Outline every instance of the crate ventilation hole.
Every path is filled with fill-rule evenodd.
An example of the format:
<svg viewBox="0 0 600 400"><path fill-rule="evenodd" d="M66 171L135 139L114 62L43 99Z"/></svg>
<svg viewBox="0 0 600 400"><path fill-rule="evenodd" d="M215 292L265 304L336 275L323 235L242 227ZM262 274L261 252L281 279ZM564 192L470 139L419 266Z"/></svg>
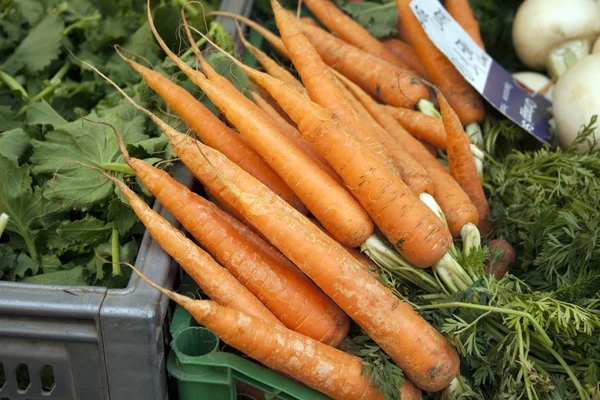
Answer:
<svg viewBox="0 0 600 400"><path fill-rule="evenodd" d="M41 368L39 376L43 394L50 394L55 386L54 372L52 366L46 365ZM17 382L17 387L20 392L26 392L31 383L29 368L27 364L20 363L15 371L15 375ZM2 362L0 364L0 391L6 383L6 371ZM8 397L1 397L0 400L10 400Z"/></svg>

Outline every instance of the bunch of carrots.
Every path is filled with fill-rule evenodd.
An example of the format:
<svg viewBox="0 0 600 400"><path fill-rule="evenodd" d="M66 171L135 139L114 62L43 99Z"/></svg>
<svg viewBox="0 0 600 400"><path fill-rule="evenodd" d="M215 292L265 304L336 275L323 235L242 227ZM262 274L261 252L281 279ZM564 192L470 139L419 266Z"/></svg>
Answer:
<svg viewBox="0 0 600 400"><path fill-rule="evenodd" d="M482 121L484 103L429 40L408 6L409 0L396 1L407 41L379 42L328 0L303 0L331 33L281 7L277 0L271 1L280 37L237 15L228 15L262 33L277 52L291 60L302 81L267 55L244 40L244 45L259 61L264 71L254 69L229 56L257 86L247 97L211 67L195 44L194 35L203 35L188 24L182 7L183 26L199 68L184 63L163 41L154 27L149 1L148 18L151 29L166 54L218 108L228 123L215 116L195 97L163 75L117 52L191 129L196 138L177 131L152 112L141 107L114 83L116 89L160 128L181 161L205 187L206 199L175 181L168 173L129 155L121 140L121 152L140 182L175 216L201 247L162 218L122 182L102 171L97 171L112 180L160 246L178 262L211 300L196 301L159 287L161 291L188 310L198 322L215 332L223 341L276 371L282 372L335 399L379 399L385 397L362 372L361 359L338 349L354 321L386 352L407 377L394 398L418 399L422 390L436 392L447 388L459 374L460 360L454 348L405 301L379 280L378 271L393 263L404 266L421 282L438 278L449 293L457 293L475 279L457 263L458 254L481 250L481 236L490 233L490 214L469 136L462 126ZM414 110L438 104L440 118ZM447 153L448 169L435 157L438 149ZM462 250L454 246L454 239L462 237ZM85 63L109 81L97 68Z"/></svg>

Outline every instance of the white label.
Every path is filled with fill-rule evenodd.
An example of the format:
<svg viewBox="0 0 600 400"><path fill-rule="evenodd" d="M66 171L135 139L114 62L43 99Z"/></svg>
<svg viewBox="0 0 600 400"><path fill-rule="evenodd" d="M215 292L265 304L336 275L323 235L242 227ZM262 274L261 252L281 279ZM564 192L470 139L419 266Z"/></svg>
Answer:
<svg viewBox="0 0 600 400"><path fill-rule="evenodd" d="M471 38L449 14L438 0L412 0L410 5L415 15L432 41L448 58L471 85L475 87L479 92L483 92L492 62L491 57L476 44Z"/></svg>

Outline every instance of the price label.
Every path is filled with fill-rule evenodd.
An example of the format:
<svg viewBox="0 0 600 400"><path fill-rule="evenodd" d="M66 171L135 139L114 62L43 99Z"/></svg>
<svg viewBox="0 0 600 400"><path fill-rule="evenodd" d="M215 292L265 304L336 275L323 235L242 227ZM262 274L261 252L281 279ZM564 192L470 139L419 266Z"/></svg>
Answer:
<svg viewBox="0 0 600 400"><path fill-rule="evenodd" d="M542 142L548 144L550 139L549 126L551 102L543 96L532 92L515 81L510 73L481 49L448 13L438 0L412 0L410 6L429 38L452 63L466 80L493 106L511 120Z"/></svg>

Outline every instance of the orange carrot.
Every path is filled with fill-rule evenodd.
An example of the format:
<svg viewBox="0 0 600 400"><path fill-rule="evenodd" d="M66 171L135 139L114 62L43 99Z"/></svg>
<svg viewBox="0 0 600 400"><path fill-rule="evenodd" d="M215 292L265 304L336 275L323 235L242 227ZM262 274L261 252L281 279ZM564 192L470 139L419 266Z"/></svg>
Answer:
<svg viewBox="0 0 600 400"><path fill-rule="evenodd" d="M286 69L280 65L263 52L251 44L245 39L238 25L239 36L246 49L250 51L251 53L258 61L268 74L286 83L301 93L308 95L307 91L300 81L299 81Z"/></svg>
<svg viewBox="0 0 600 400"><path fill-rule="evenodd" d="M426 150L429 151L430 154L435 157L437 156L437 151L436 147L421 139L417 139Z"/></svg>
<svg viewBox="0 0 600 400"><path fill-rule="evenodd" d="M412 158L422 166L427 172L434 189L433 196L444 213L451 233L454 237L458 237L461 229L466 223L470 222L477 226L478 220L477 210L466 194L454 179L429 151L416 139L412 136L389 114L367 94L354 85L351 91L367 110L388 133L399 141Z"/></svg>
<svg viewBox="0 0 600 400"><path fill-rule="evenodd" d="M266 113L277 125L282 133L284 134L317 165L340 184L343 185L343 181L320 154L315 151L298 130L297 128L293 126L286 120L258 94L252 90L251 95L254 101L260 109Z"/></svg>
<svg viewBox="0 0 600 400"><path fill-rule="evenodd" d="M193 69L182 61L171 51L158 34L152 21L151 11L148 6L148 17L151 29L164 51L193 82L200 87L216 106L226 115L228 120L237 127L246 140L284 180L317 219L341 242L351 247L356 247L365 241L373 232L373 223L365 211L349 192L315 164L286 137L279 130L274 122L269 118L251 101L238 91L233 89L227 84L221 84L222 79L215 76L209 80L201 73ZM330 207L332 202L337 207Z"/></svg>
<svg viewBox="0 0 600 400"><path fill-rule="evenodd" d="M223 342L253 358L269 368L289 376L334 399L345 400L383 400L384 396L372 386L367 375L362 372L362 360L358 357L351 355L280 326L273 325L240 311L218 305L209 300L195 300L158 286L146 278L134 268L146 282L186 309L198 323L214 332ZM400 389L401 399L406 400L417 400L420 396L420 390L407 380Z"/></svg>
<svg viewBox="0 0 600 400"><path fill-rule="evenodd" d="M413 13L409 5L411 0L396 0L398 11L403 25L409 33L412 44L429 74L432 83L437 86L448 99L448 101L459 116L461 122L466 125L475 122L482 122L484 115L484 104L479 94L463 77L453 65L428 37L419 21Z"/></svg>
<svg viewBox="0 0 600 400"><path fill-rule="evenodd" d="M458 372L459 360L455 351L446 341L441 334L434 329L407 304L396 297L334 240L314 226L311 222L273 194L265 187L218 152L199 143L192 144L184 137L175 144L196 151L200 150L203 156L184 161L192 173L213 191L219 193L231 203L236 205L245 218L312 280L376 341L394 360L410 379L421 388L435 391L446 387ZM178 155L183 153L180 148Z"/></svg>
<svg viewBox="0 0 600 400"><path fill-rule="evenodd" d="M267 321L271 324L281 325L280 321L247 289L226 270L189 239L180 231L176 229L165 219L152 209L124 183L99 169L81 164L87 167L97 170L114 183L130 205L140 220L163 250L171 256L190 276L197 283L204 293L216 302L222 305L244 311L251 315Z"/></svg>
<svg viewBox="0 0 600 400"><path fill-rule="evenodd" d="M402 41L412 46L413 46L410 36L402 21L400 17L398 17L396 25L397 31L397 38Z"/></svg>
<svg viewBox="0 0 600 400"><path fill-rule="evenodd" d="M379 267L368 257L359 250L359 249L347 247L348 246L341 245L348 253L351 256L360 264L369 271L375 276L379 276ZM319 229L333 239L334 239L316 220L310 219L315 225Z"/></svg>
<svg viewBox="0 0 600 400"><path fill-rule="evenodd" d="M393 116L410 134L419 139L425 141L438 148L445 150L447 141L446 134L442 120L423 113L405 108L401 108L386 106L381 106L385 111Z"/></svg>
<svg viewBox="0 0 600 400"><path fill-rule="evenodd" d="M461 186L476 207L479 214L479 222L478 227L481 233L485 235L491 230L491 212L480 180L477 171L474 158L470 146L470 139L464 130L457 115L448 103L442 93L436 90L436 93L443 121L447 136L447 150L450 173Z"/></svg>
<svg viewBox="0 0 600 400"><path fill-rule="evenodd" d="M388 151L394 164L400 172L402 179L417 197L424 192L433 194L434 190L430 177L423 167L415 161L398 140L390 135L374 118L360 101L354 97L358 92L368 97L369 96L356 85L338 73L338 79L340 79L349 91L349 96L362 121L368 125L368 130Z"/></svg>
<svg viewBox="0 0 600 400"><path fill-rule="evenodd" d="M397 57L403 61L410 69L414 71L420 76L427 80L430 80L429 75L426 70L413 47L409 44L399 39L393 38L389 38L382 41L383 45Z"/></svg>
<svg viewBox="0 0 600 400"><path fill-rule="evenodd" d="M175 111L204 143L222 152L229 158L269 187L304 214L308 212L305 207L294 193L273 170L238 134L234 132L222 122L200 102L186 90L171 81L160 73L147 68L121 55L124 61L128 63L135 71L139 73L146 83L163 98L169 107Z"/></svg>
<svg viewBox="0 0 600 400"><path fill-rule="evenodd" d="M388 104L401 107L413 107L421 99L429 97L428 90L413 72L392 65L358 48L353 46L317 27L300 23L303 32L309 40L325 63L334 68L360 86L376 98Z"/></svg>
<svg viewBox="0 0 600 400"><path fill-rule="evenodd" d="M229 57L239 66L257 83L267 89L280 105L297 124L300 131L311 145L328 161L389 240L402 255L414 265L424 268L431 265L443 257L450 245L451 236L442 222L422 203L411 193L409 188L362 142L355 137L335 113L312 102L279 80L244 65L234 58Z"/></svg>
<svg viewBox="0 0 600 400"><path fill-rule="evenodd" d="M378 40L374 37L364 28L352 18L342 11L331 0L303 0L303 2L322 23L331 31L346 42L393 65L402 69L412 69L397 57L390 51Z"/></svg>
<svg viewBox="0 0 600 400"><path fill-rule="evenodd" d="M375 97L383 100L393 105L412 107L419 99L428 97L428 92L424 85L414 79L414 74L410 72L394 66L329 34L315 25L300 21L300 26L304 34L308 35L323 61L334 67L343 74L362 87ZM259 33L275 48L279 49L280 54L290 58L288 51L280 38L255 22L239 15L223 12L211 12L206 15L221 15L233 18L246 24ZM298 21L288 14L290 20ZM282 53L282 48L287 50ZM318 102L317 98L312 99Z"/></svg>
<svg viewBox="0 0 600 400"><path fill-rule="evenodd" d="M472 9L468 0L445 0L445 6L448 12L469 35L481 49L485 50L484 42L481 36L480 28L479 24L474 15Z"/></svg>
<svg viewBox="0 0 600 400"><path fill-rule="evenodd" d="M218 208L205 199L192 192L183 185L171 178L169 174L129 155L121 138L117 135L122 153L126 162L133 170L142 183L204 248L210 252L229 272L253 294L282 322L289 328L312 338L337 347L345 337L349 329L349 320L345 314L293 265L282 264L241 235L222 216L222 211L217 212Z"/></svg>

